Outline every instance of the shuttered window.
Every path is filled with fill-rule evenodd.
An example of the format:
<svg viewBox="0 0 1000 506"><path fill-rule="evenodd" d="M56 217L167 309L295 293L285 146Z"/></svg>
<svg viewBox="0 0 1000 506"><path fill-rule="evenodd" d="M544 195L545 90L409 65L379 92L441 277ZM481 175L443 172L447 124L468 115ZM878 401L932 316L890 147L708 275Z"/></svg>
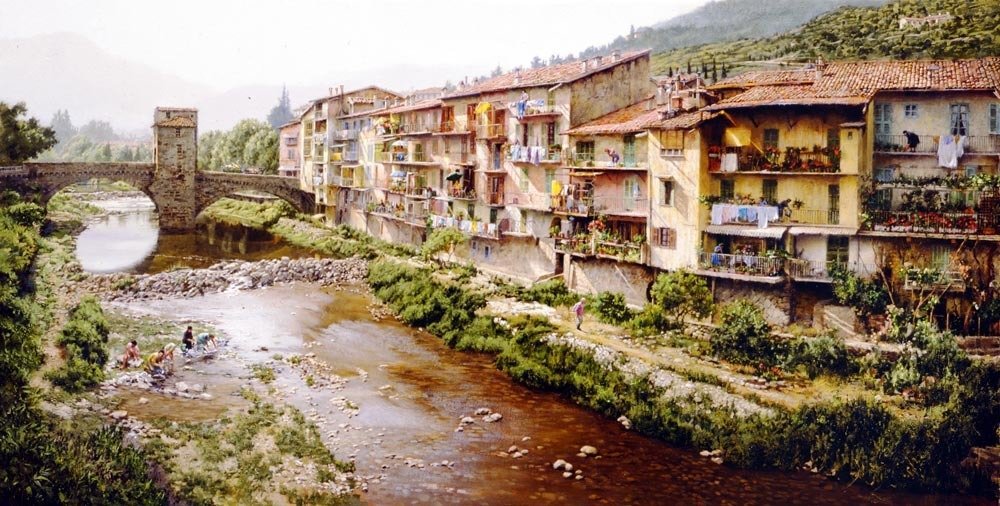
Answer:
<svg viewBox="0 0 1000 506"><path fill-rule="evenodd" d="M656 241L657 246L669 249L676 249L676 229L664 227L660 227L656 229L657 243Z"/></svg>

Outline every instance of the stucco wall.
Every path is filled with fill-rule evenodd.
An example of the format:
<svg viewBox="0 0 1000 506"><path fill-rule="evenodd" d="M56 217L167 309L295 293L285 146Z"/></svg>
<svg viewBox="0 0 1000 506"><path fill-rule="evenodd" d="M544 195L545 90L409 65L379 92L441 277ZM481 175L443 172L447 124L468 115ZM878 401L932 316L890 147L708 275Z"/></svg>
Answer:
<svg viewBox="0 0 1000 506"><path fill-rule="evenodd" d="M572 93L570 107L570 125L576 126L637 102L652 95L654 88L649 78L649 56L644 56L630 62L616 66L570 84Z"/></svg>
<svg viewBox="0 0 1000 506"><path fill-rule="evenodd" d="M785 285L770 285L742 282L718 278L711 278L707 280L713 292L716 304L723 305L740 300L746 300L761 308L767 321L773 325L789 325L790 319L791 301L787 294Z"/></svg>
<svg viewBox="0 0 1000 506"><path fill-rule="evenodd" d="M701 242L701 231L707 219L707 208L698 202L698 197L707 184L707 173L700 168L707 166L705 146L699 131L693 130L685 133L683 157L660 157L660 132L652 131L647 144L650 173L648 182L651 210L649 221L650 265L661 269L672 270L682 268L694 268L697 263L697 252ZM677 235L676 248L672 249L659 246L655 236L656 229L662 227L675 228ZM672 180L674 188L674 205L663 205L663 187L662 181L666 179Z"/></svg>
<svg viewBox="0 0 1000 506"><path fill-rule="evenodd" d="M590 259L584 260L568 257L567 264L564 274L568 287L576 291L595 294L603 291L623 293L629 304L642 305L646 303L646 294L647 288L654 278L652 269L640 265L625 263L602 259Z"/></svg>

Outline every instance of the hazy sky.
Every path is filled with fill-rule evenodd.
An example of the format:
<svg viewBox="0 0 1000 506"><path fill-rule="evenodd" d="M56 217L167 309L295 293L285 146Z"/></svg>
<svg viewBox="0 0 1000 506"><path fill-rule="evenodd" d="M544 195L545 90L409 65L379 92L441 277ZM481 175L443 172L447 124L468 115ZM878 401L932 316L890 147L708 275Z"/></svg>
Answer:
<svg viewBox="0 0 1000 506"><path fill-rule="evenodd" d="M409 63L424 66L454 66L481 65L483 73L499 64L506 68L527 64L533 56L574 53L593 45L603 44L628 31L631 25L644 26L687 12L709 0L511 0L499 1L387 0L349 1L170 0L155 3L138 0L0 0L0 37L21 37L56 32L71 32L84 35L109 52L220 90L242 85L287 83L305 85L327 82L332 74L359 68L369 70Z"/></svg>

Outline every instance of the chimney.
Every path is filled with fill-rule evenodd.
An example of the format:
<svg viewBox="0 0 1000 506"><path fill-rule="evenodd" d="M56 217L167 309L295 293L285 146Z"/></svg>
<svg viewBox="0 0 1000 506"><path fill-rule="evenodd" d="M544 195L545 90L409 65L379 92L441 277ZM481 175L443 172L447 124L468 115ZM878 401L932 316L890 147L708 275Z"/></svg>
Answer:
<svg viewBox="0 0 1000 506"><path fill-rule="evenodd" d="M614 62L618 62L621 58L621 52L618 50L614 50L611 55L613 63Z"/></svg>
<svg viewBox="0 0 1000 506"><path fill-rule="evenodd" d="M815 64L815 72L814 70L816 80L820 80L822 77L824 72L827 65L823 58L819 57Z"/></svg>
<svg viewBox="0 0 1000 506"><path fill-rule="evenodd" d="M334 89L333 87L329 87L328 90L328 96L333 96L334 94Z"/></svg>
<svg viewBox="0 0 1000 506"><path fill-rule="evenodd" d="M589 65L589 60L581 60L581 71L585 71L588 69Z"/></svg>
<svg viewBox="0 0 1000 506"><path fill-rule="evenodd" d="M594 57L594 66L595 68L601 65L603 60L603 57L599 55L599 56Z"/></svg>

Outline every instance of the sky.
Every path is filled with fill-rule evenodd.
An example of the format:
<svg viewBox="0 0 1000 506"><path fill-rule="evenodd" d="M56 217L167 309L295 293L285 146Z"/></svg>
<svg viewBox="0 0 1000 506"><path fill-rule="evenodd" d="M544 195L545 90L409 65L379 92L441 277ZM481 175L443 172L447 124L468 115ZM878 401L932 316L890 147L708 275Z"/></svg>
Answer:
<svg viewBox="0 0 1000 506"><path fill-rule="evenodd" d="M604 44L629 31L630 26L649 25L690 11L709 0L507 0L503 1L385 0L348 1L297 0L292 2L249 0L172 0L154 3L138 0L0 0L0 38L26 37L55 32L70 32L85 36L110 53L221 91L241 86L271 84L312 85L329 83L334 72L371 71L403 65L447 68L480 69L484 74L499 64L505 69L528 64L533 56L575 53L590 46Z"/></svg>

